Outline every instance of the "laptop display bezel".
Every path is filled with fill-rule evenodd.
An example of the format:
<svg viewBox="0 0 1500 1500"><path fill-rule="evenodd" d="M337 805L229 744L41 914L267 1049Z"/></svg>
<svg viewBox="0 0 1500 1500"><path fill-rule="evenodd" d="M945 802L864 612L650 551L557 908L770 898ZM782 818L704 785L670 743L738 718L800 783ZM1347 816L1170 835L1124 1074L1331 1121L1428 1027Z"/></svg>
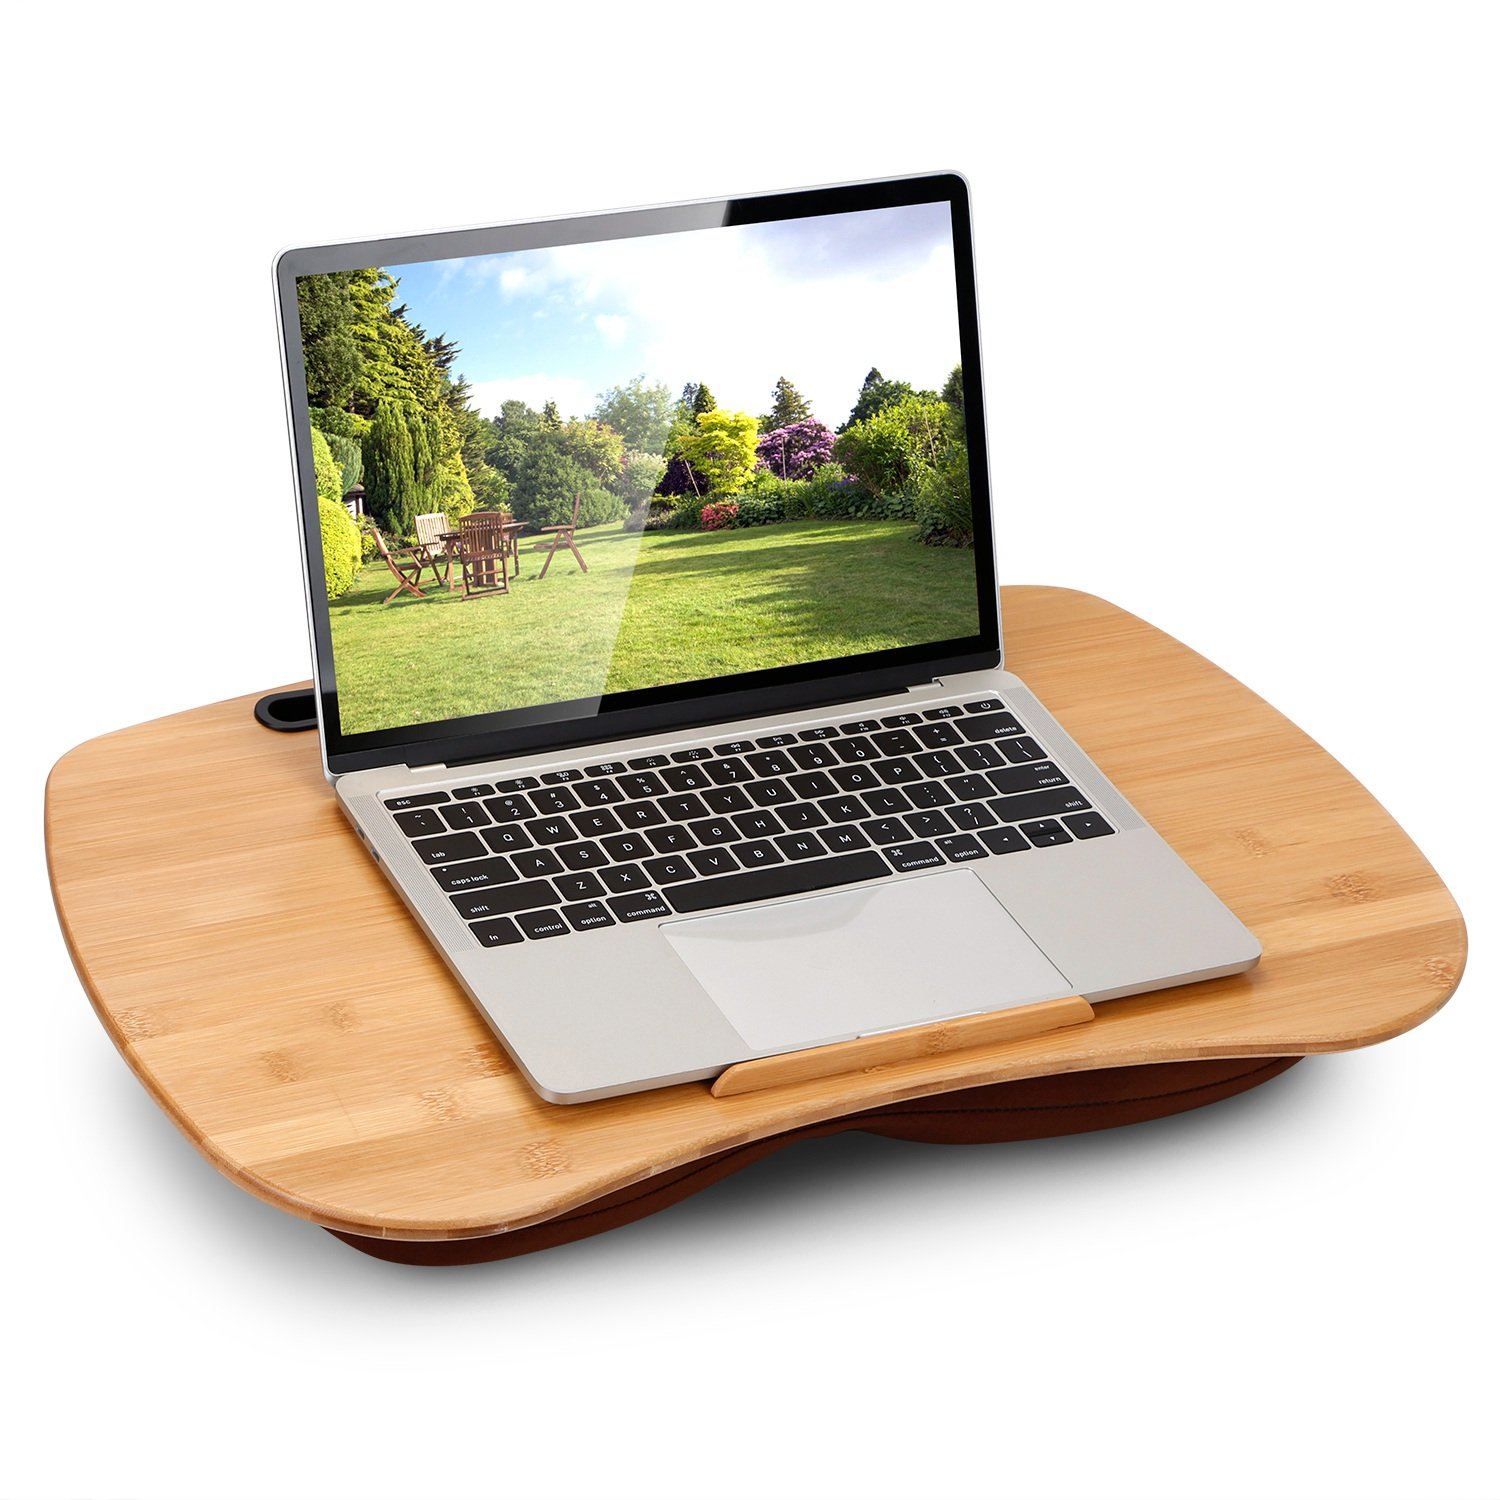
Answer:
<svg viewBox="0 0 1500 1500"><path fill-rule="evenodd" d="M968 190L960 175L945 173L863 183L290 250L277 257L276 283L289 423L299 501L303 559L324 763L332 776L383 765L424 765L498 759L798 709L894 691L944 675L995 668L1002 659ZM323 568L296 287L299 276L418 262L944 201L951 212L974 534L977 632L968 637L581 700L511 709L455 720L344 734L340 722L328 600L320 586Z"/></svg>

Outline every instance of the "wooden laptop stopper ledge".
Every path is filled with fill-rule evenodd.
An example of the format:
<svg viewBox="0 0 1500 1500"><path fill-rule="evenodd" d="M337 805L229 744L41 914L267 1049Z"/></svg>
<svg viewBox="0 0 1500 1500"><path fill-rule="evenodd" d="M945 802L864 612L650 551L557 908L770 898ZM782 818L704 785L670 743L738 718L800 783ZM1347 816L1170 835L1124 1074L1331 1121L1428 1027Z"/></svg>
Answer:
<svg viewBox="0 0 1500 1500"><path fill-rule="evenodd" d="M889 1064L936 1057L1030 1037L1093 1020L1093 1007L1081 997L1068 997L868 1036L818 1047L745 1061L728 1067L711 1086L712 1095L719 1098L745 1094L772 1087L859 1072L866 1073Z"/></svg>

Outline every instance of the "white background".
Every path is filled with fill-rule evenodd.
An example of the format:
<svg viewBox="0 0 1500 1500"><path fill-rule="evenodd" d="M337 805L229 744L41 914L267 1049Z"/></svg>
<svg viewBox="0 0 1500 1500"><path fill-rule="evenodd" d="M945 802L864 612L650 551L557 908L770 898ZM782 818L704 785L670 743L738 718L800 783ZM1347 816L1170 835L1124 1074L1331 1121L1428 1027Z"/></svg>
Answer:
<svg viewBox="0 0 1500 1500"><path fill-rule="evenodd" d="M1495 1449L1495 818L1478 797L1492 776L1500 323L1496 10L1442 5L885 6L852 7L446 6L25 8L7 21L3 591L8 771L3 1195L0 1492L22 1496L527 1495L1488 1496L1500 1485ZM856 1136L798 1148L637 1227L511 1264L429 1273L379 1264L234 1189L191 1151L117 1058L75 980L51 915L40 831L44 772L71 744L127 723L303 677L307 662L269 273L281 245L937 168L959 167L972 179L1004 578L1095 590L1186 639L1301 722L1383 800L1449 881L1472 926L1473 968L1451 1006L1415 1033L1368 1052L1313 1060L1246 1098L1155 1125L1046 1144L947 1151Z"/></svg>

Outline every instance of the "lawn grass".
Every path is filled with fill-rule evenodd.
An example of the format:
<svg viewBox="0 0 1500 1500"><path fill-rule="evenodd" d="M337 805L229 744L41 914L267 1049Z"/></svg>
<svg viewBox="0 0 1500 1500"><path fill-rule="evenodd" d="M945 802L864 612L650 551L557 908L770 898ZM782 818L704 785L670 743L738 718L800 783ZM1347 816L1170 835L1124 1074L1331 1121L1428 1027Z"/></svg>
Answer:
<svg viewBox="0 0 1500 1500"><path fill-rule="evenodd" d="M523 538L520 580L507 595L470 600L423 583L428 597L380 604L395 582L381 562L363 568L350 592L330 605L342 728L347 733L458 717L970 635L976 630L973 552L921 546L908 522L794 521L766 527L712 532L623 532L616 525L578 533L589 571L585 576L566 551L554 558L545 581L538 578L542 559Z"/></svg>

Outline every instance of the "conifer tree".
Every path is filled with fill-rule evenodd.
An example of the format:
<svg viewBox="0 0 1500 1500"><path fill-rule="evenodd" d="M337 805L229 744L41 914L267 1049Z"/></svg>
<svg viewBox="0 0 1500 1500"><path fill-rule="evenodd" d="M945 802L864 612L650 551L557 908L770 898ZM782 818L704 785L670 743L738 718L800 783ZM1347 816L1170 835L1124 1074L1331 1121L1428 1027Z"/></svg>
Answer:
<svg viewBox="0 0 1500 1500"><path fill-rule="evenodd" d="M787 377L781 375L775 384L771 409L760 421L761 432L767 432L789 427L812 417L811 406Z"/></svg>

